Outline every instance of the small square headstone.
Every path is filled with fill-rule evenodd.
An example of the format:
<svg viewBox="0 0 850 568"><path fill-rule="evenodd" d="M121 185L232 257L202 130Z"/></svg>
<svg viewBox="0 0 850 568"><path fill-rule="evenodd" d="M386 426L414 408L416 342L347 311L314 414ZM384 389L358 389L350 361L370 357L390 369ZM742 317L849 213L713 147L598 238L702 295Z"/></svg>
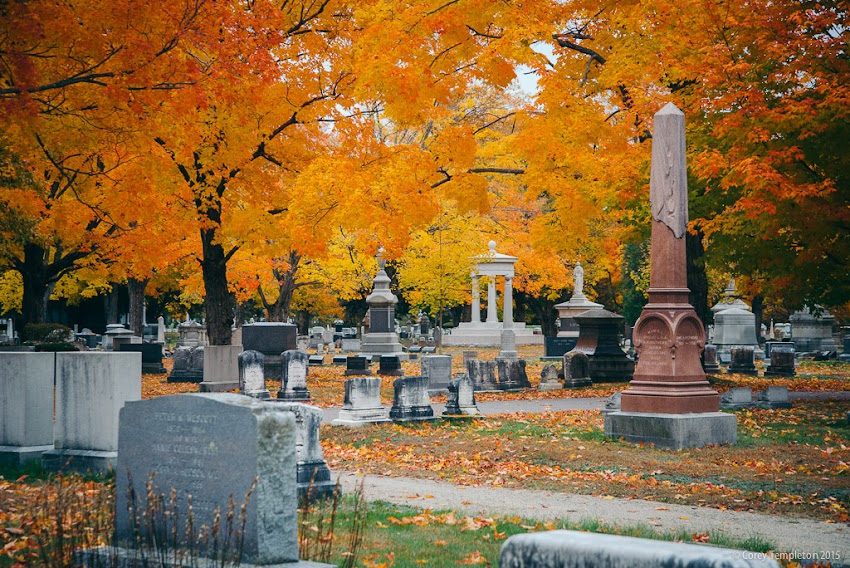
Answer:
<svg viewBox="0 0 850 568"><path fill-rule="evenodd" d="M394 421L414 421L434 419L434 412L431 406L428 391L428 378L423 376L398 377L393 383L394 391L394 401L390 413L390 418Z"/></svg>
<svg viewBox="0 0 850 568"><path fill-rule="evenodd" d="M589 386L593 383L590 376L590 365L588 356L584 353L580 351L573 350L564 355L563 360L563 364L564 384L565 388L573 388Z"/></svg>
<svg viewBox="0 0 850 568"><path fill-rule="evenodd" d="M508 358L497 357L496 362L498 373L500 390L516 390L520 389L531 388L526 371L526 361L522 359Z"/></svg>
<svg viewBox="0 0 850 568"><path fill-rule="evenodd" d="M368 361L366 357L362 356L348 356L346 362L346 367L345 376L368 376L372 375L372 371L368 369Z"/></svg>
<svg viewBox="0 0 850 568"><path fill-rule="evenodd" d="M452 417L459 416L463 417L480 416L480 412L475 402L473 381L466 375L461 375L449 382L447 402L443 415Z"/></svg>
<svg viewBox="0 0 850 568"><path fill-rule="evenodd" d="M754 363L754 350L752 346L738 346L730 348L731 360L728 370L728 374L741 374L753 376L757 376L758 372Z"/></svg>
<svg viewBox="0 0 850 568"><path fill-rule="evenodd" d="M559 379L557 367L555 365L547 364L542 367L540 381L538 385L538 391L549 391L562 389L563 385Z"/></svg>
<svg viewBox="0 0 850 568"><path fill-rule="evenodd" d="M379 361L379 367L378 374L386 376L403 376L404 374L401 364L400 356L394 355L381 355Z"/></svg>
<svg viewBox="0 0 850 568"><path fill-rule="evenodd" d="M476 392L490 392L499 390L496 374L496 365L495 361L470 360L466 362L467 374L473 382L474 386Z"/></svg>
<svg viewBox="0 0 850 568"><path fill-rule="evenodd" d="M296 350L289 350L281 353L281 388L277 395L278 399L294 401L302 401L310 399L310 393L307 387L306 379L308 372L308 364L309 356L304 352Z"/></svg>
<svg viewBox="0 0 850 568"><path fill-rule="evenodd" d="M240 393L252 397L262 399L269 398L270 394L268 390L265 386L264 367L264 355L258 351L248 350L239 354L238 358L239 380L239 385Z"/></svg>
<svg viewBox="0 0 850 568"><path fill-rule="evenodd" d="M387 409L381 406L380 393L382 381L377 377L354 377L344 380L345 393L344 398L344 405L337 418L330 423L334 426L345 426L354 427L374 423L389 422Z"/></svg>

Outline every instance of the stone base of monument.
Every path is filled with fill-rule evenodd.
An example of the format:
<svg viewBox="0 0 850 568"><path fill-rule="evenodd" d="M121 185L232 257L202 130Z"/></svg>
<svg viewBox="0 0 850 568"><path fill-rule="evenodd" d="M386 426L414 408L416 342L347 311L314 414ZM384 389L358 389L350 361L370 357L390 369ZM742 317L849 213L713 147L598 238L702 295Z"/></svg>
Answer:
<svg viewBox="0 0 850 568"><path fill-rule="evenodd" d="M608 382L628 382L632 380L634 374L635 362L624 355L593 355L589 357L590 361L590 366L589 370L590 376L595 383Z"/></svg>
<svg viewBox="0 0 850 568"><path fill-rule="evenodd" d="M224 392L239 388L239 373L238 360L239 354L243 351L243 347L238 345L227 345L223 346L208 346L204 348L203 379L200 385L200 392Z"/></svg>
<svg viewBox="0 0 850 568"><path fill-rule="evenodd" d="M592 386L593 382L588 376L583 378L573 378L565 379L564 382L563 388L578 388Z"/></svg>
<svg viewBox="0 0 850 568"><path fill-rule="evenodd" d="M325 461L313 463L299 463L297 466L297 476L298 494L299 502L307 501L312 502L316 500L329 498L333 496L336 484L331 477L331 472Z"/></svg>
<svg viewBox="0 0 850 568"><path fill-rule="evenodd" d="M168 551L153 551L143 554L139 550L117 547L99 547L97 548L80 550L74 553L74 565L84 566L108 566L112 568L135 568L139 566L156 566L164 568L181 568L185 566L192 566L198 568L219 568L223 563L221 559L203 558L176 558ZM258 565L239 561L238 566L246 568L329 568L335 565L300 560L293 562ZM224 563L228 565L237 565L230 563Z"/></svg>
<svg viewBox="0 0 850 568"><path fill-rule="evenodd" d="M388 411L386 408L382 408L348 410L344 409L340 410L338 418L331 421L332 426L358 427L390 422Z"/></svg>
<svg viewBox="0 0 850 568"><path fill-rule="evenodd" d="M402 360L408 360L408 355L404 350L396 334L391 332L371 332L364 335L359 350L363 354L372 355L377 358L383 355L392 355L397 356Z"/></svg>
<svg viewBox="0 0 850 568"><path fill-rule="evenodd" d="M18 467L30 462L36 462L42 460L43 453L55 449L51 443L50 445L34 446L0 446L0 465Z"/></svg>
<svg viewBox="0 0 850 568"><path fill-rule="evenodd" d="M626 441L636 443L653 444L657 447L671 449L697 448L717 444L736 444L737 426L735 415L721 412L714 412L683 414L643 413L618 411L606 414L604 418L604 433L611 438L622 438Z"/></svg>
<svg viewBox="0 0 850 568"><path fill-rule="evenodd" d="M277 392L277 399L282 401L299 402L307 401L311 400L311 395L309 390L305 388L303 389L296 388L288 392L282 389Z"/></svg>
<svg viewBox="0 0 850 568"><path fill-rule="evenodd" d="M82 473L107 474L116 468L118 451L73 450L69 449L50 449L42 454L42 464L45 469L52 472L67 471L74 471Z"/></svg>

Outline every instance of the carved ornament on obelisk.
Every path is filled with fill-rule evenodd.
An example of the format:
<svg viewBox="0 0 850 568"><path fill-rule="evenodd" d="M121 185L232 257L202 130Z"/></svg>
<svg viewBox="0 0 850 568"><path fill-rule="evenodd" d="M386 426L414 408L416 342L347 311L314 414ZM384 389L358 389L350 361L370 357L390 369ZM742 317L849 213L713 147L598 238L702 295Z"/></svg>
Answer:
<svg viewBox="0 0 850 568"><path fill-rule="evenodd" d="M675 414L715 412L719 410L719 394L710 387L700 362L700 356L705 344L705 330L688 299L685 234L687 229L687 181L684 114L670 102L655 115L652 145L652 160L650 180L650 196L652 219L650 259L651 264L649 298L633 331L634 344L639 356L633 379L621 396L622 412L661 413Z"/></svg>

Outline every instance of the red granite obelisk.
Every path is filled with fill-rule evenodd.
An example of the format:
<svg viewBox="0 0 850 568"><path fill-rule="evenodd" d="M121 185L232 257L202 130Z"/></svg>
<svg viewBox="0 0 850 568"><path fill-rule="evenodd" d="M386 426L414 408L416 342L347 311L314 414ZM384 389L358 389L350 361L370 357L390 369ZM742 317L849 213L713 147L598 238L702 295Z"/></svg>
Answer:
<svg viewBox="0 0 850 568"><path fill-rule="evenodd" d="M672 104L668 104L655 115L652 145L652 162L650 180L650 197L652 217L649 300L633 330L634 345L639 357L632 381L621 397L621 411L606 416L605 431L609 435L637 442L649 442L672 448L696 447L712 443L735 442L735 416L719 412L720 395L710 387L700 362L700 356L705 344L704 328L688 299L685 235L687 230L687 181L684 114Z"/></svg>

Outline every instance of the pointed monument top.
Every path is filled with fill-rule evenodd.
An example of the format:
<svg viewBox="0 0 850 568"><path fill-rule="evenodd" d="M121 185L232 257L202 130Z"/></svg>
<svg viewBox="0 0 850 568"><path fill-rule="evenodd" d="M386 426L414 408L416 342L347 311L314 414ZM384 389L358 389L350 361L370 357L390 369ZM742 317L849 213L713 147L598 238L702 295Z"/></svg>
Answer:
<svg viewBox="0 0 850 568"><path fill-rule="evenodd" d="M666 104L665 106L656 113L656 116L661 115L680 115L684 116L683 112L675 105L671 102Z"/></svg>

